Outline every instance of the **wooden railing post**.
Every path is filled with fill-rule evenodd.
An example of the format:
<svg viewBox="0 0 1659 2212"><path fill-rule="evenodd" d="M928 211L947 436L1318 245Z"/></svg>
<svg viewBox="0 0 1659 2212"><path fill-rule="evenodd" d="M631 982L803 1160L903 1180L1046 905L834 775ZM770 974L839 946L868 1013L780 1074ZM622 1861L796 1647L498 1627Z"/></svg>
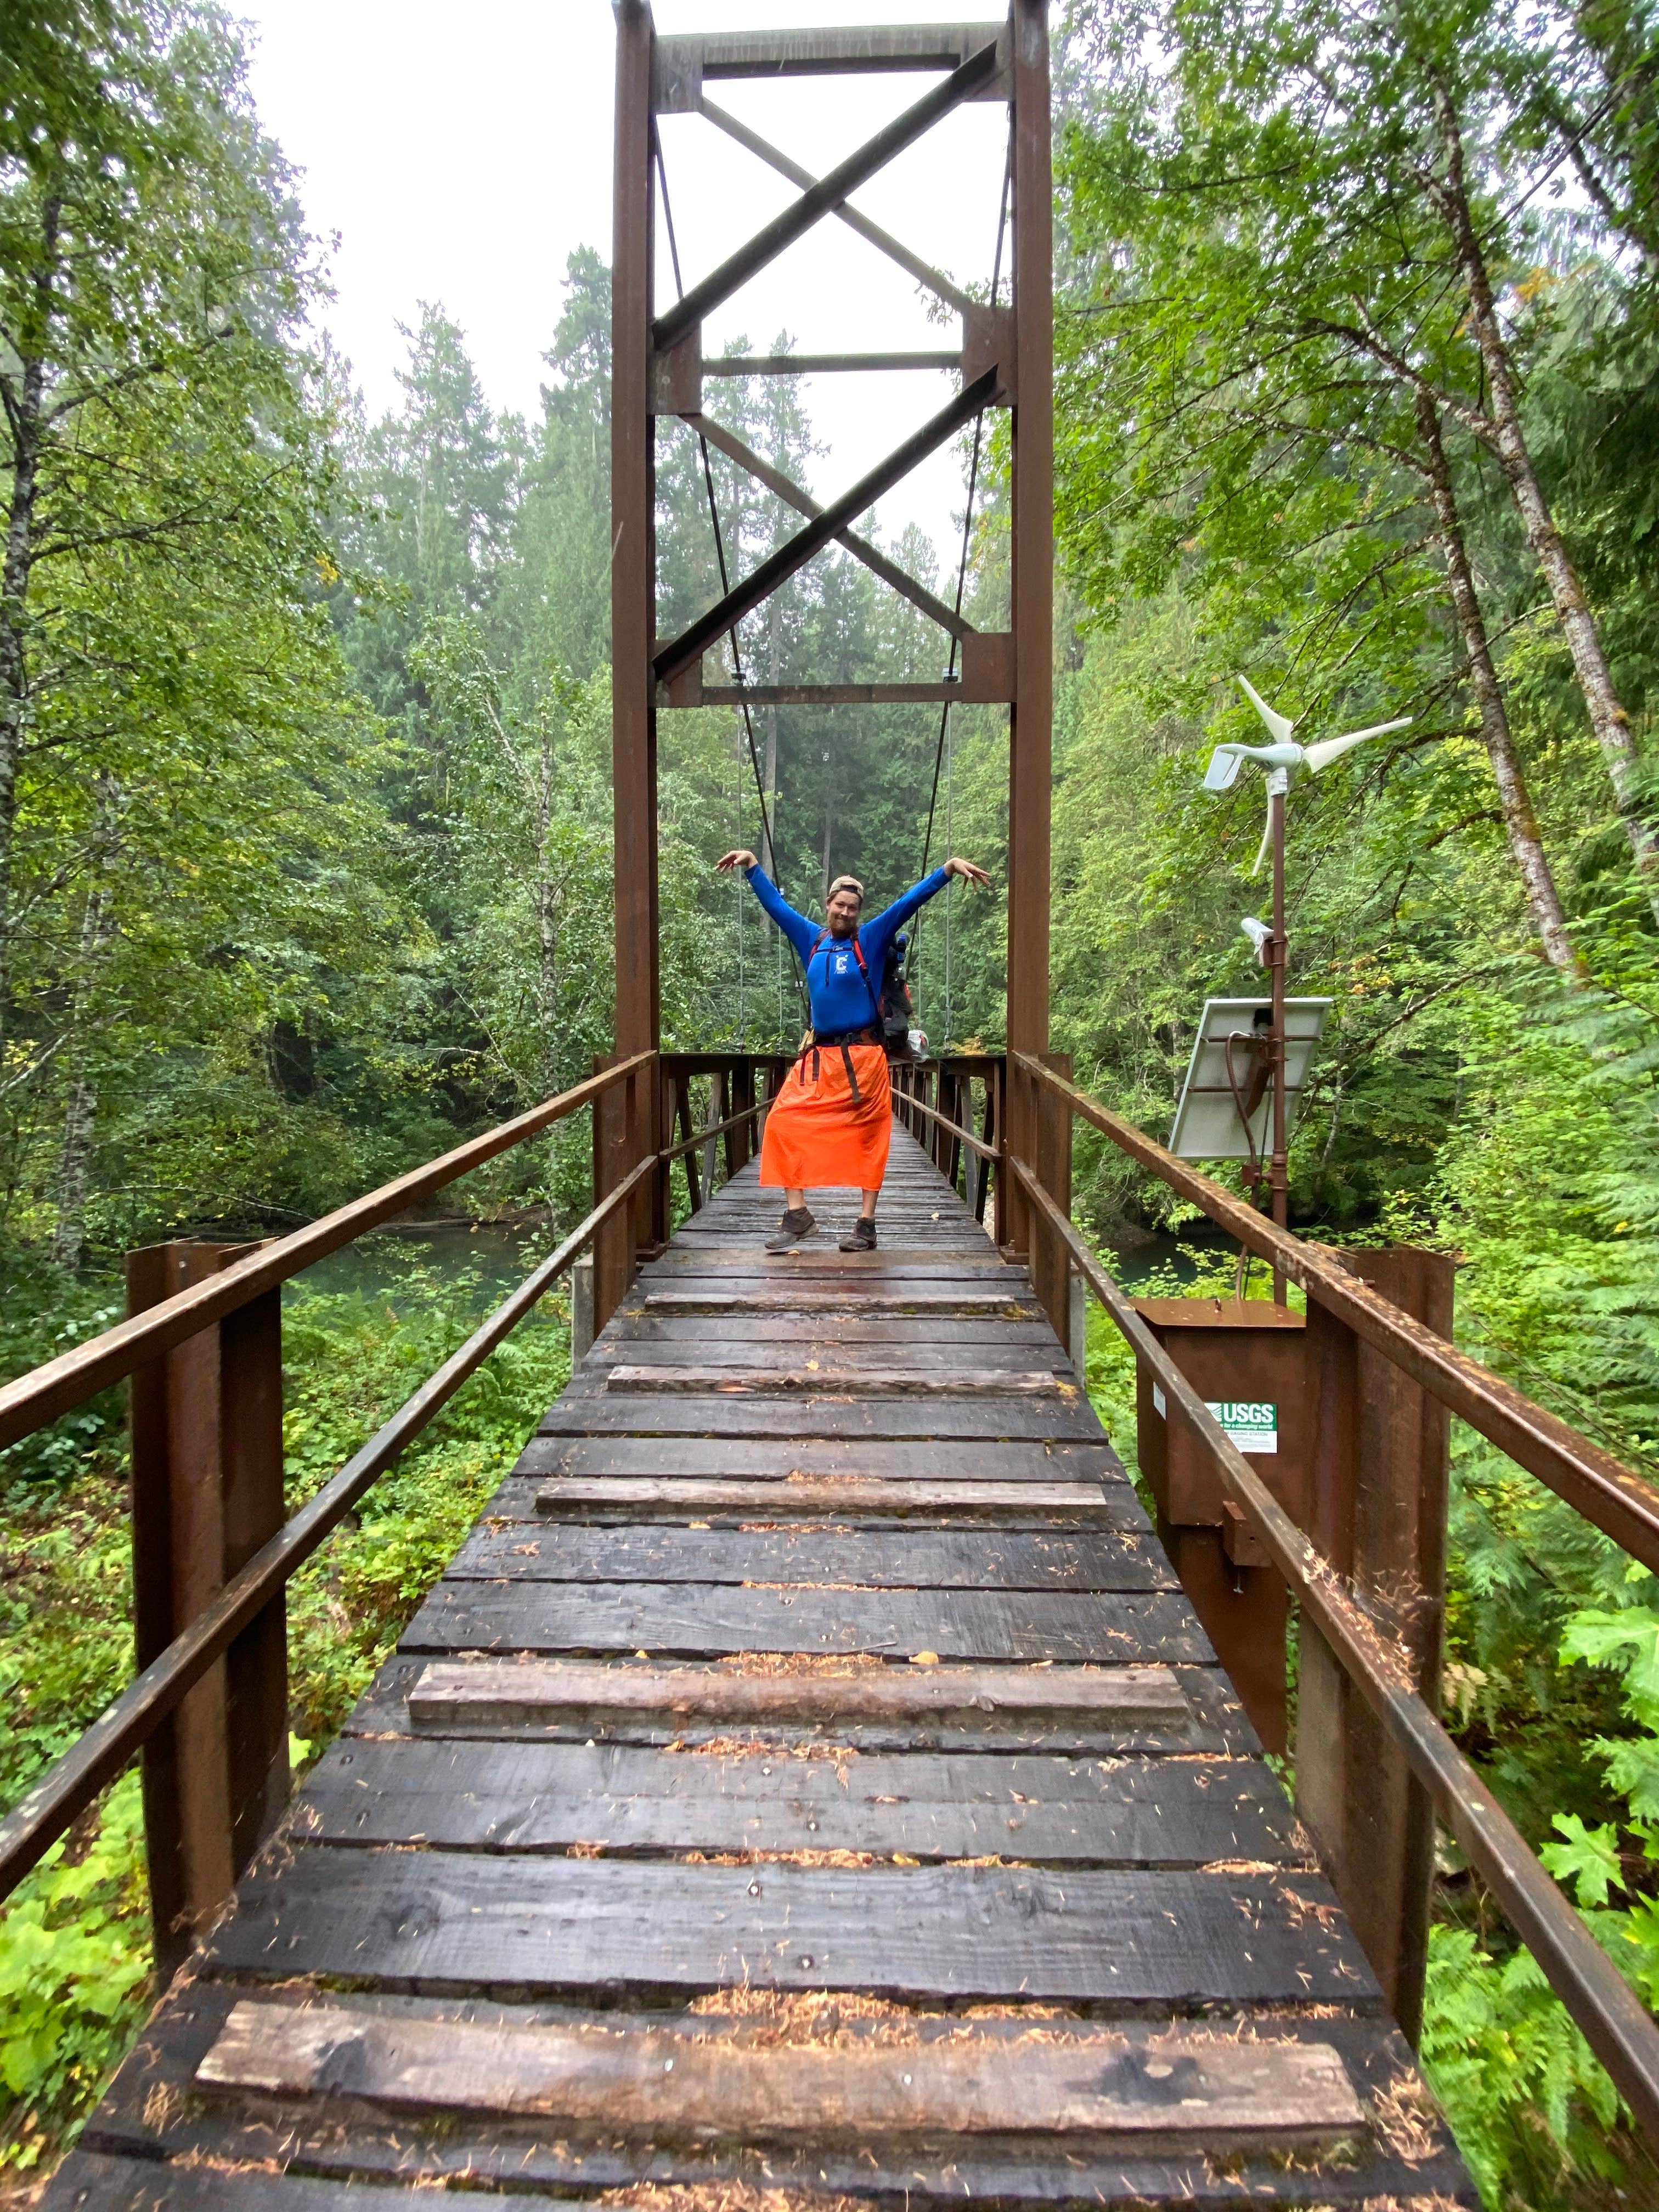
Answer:
<svg viewBox="0 0 1659 2212"><path fill-rule="evenodd" d="M1012 1211L1009 1196L1010 1176L1006 1167L1008 1155L1008 1104L1009 1062L1006 1054L996 1060L987 1088L984 1141L994 1145L999 1158L993 1188L993 1238L1000 1251L1007 1246L1012 1232Z"/></svg>
<svg viewBox="0 0 1659 2212"><path fill-rule="evenodd" d="M1067 1216L1071 1206L1071 1113L1068 1105L1045 1085L1032 1083L1034 1149L1030 1162L1038 1181ZM1063 1243L1033 1208L1026 1207L1030 1239L1029 1264L1036 1292L1061 1342L1067 1342L1070 1332L1070 1257ZM1041 1055L1043 1065L1069 1080L1072 1073L1071 1055L1047 1051Z"/></svg>
<svg viewBox="0 0 1659 2212"><path fill-rule="evenodd" d="M280 1290L270 1290L132 1374L131 1390L131 1511L136 1657L142 1672L283 1524ZM194 1931L217 1911L285 1804L289 1787L285 1600L277 1594L144 1746L143 1784L154 1939L158 1966L170 1973L187 1953ZM127 1256L128 1310L136 1314L215 1273L250 1248L181 1240L133 1252Z"/></svg>
<svg viewBox="0 0 1659 2212"><path fill-rule="evenodd" d="M939 1081L939 1102L942 1113L952 1122L963 1125L971 1109L969 1082L959 1070L941 1064ZM953 1191L957 1188L963 1148L960 1139L948 1131L941 1130L939 1165Z"/></svg>
<svg viewBox="0 0 1659 2212"><path fill-rule="evenodd" d="M1317 1394L1309 1535L1358 1596L1388 1641L1410 1658L1414 1688L1437 1710L1443 1638L1449 1413L1395 1365L1310 1298L1308 1318L1310 1382ZM1413 2045L1420 2031L1433 1852L1433 1808L1406 1759L1304 1613L1298 1642L1296 1769L1297 1809L1311 1832L1395 2018ZM1402 1247L1327 1253L1390 1301L1449 1340L1452 1336L1454 1264L1445 1255Z"/></svg>
<svg viewBox="0 0 1659 2212"><path fill-rule="evenodd" d="M987 1164L976 1152L963 1146L963 1199L968 1208L979 1220L983 1218ZM973 1085L971 1078L964 1080L963 1086L963 1124L971 1130L975 1127ZM988 1105L981 1123L982 1141L990 1141L984 1134L984 1127L988 1119L989 1079L984 1084Z"/></svg>
<svg viewBox="0 0 1659 2212"><path fill-rule="evenodd" d="M632 1275L635 1238L630 1207L625 1204L601 1224L593 1241L593 1328L596 1334L603 1329L626 1293ZM595 1099L592 1109L593 1194L596 1204L617 1188L630 1170L626 1087L620 1082L607 1088ZM593 1062L595 1075L616 1063L616 1055L598 1055Z"/></svg>
<svg viewBox="0 0 1659 2212"><path fill-rule="evenodd" d="M726 1169L728 1180L743 1168L759 1146L756 1123L748 1120L726 1133ZM727 1113L737 1114L757 1103L757 1062L745 1055L733 1068L728 1096Z"/></svg>
<svg viewBox="0 0 1659 2212"><path fill-rule="evenodd" d="M672 1079L665 1074L659 1054L647 1071L629 1079L627 1085L629 1131L629 1166L666 1148L673 1140ZM641 1186L635 1207L635 1264L641 1255L659 1253L668 1238L670 1165L659 1161L656 1172Z"/></svg>
<svg viewBox="0 0 1659 2212"><path fill-rule="evenodd" d="M665 1121L668 1142L690 1139L696 1133L690 1103L690 1075L678 1071L672 1077L672 1103L665 1106ZM701 1210L703 1201L698 1154L702 1149L712 1152L712 1144L706 1147L694 1147L683 1153L690 1211L694 1215ZM672 1218L672 1163L664 1176L666 1208ZM709 1179L712 1184L712 1164Z"/></svg>
<svg viewBox="0 0 1659 2212"><path fill-rule="evenodd" d="M728 1103L729 1092L727 1070L723 1066L712 1073L709 1079L709 1097L705 1125L715 1128L733 1109ZM718 1138L710 1135L702 1148L702 1181L705 1199L713 1195L715 1184ZM726 1179L730 1180L732 1150L729 1139L735 1132L727 1132L726 1158Z"/></svg>

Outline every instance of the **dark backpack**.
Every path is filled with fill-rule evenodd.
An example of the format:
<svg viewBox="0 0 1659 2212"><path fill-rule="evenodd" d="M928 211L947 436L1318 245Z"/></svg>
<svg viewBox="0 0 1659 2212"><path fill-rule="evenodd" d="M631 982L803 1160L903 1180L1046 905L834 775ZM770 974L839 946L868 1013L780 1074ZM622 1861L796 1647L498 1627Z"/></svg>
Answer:
<svg viewBox="0 0 1659 2212"><path fill-rule="evenodd" d="M872 1006L886 1056L890 1060L909 1060L915 1057L909 1041L914 1009L903 965L908 940L901 935L891 941L885 956L881 991L878 994L872 981L858 932L854 932L853 950ZM806 956L806 967L831 933L827 928L819 932Z"/></svg>

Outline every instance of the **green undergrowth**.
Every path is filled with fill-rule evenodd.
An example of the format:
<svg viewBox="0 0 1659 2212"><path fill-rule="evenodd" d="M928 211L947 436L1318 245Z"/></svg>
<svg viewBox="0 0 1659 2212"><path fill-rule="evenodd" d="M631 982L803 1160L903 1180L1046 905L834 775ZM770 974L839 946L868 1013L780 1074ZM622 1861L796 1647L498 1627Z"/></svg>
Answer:
<svg viewBox="0 0 1659 2212"><path fill-rule="evenodd" d="M1650 2008L1659 2001L1659 1582L1471 1431L1454 1424L1443 1717L1614 1961ZM1633 2137L1616 2091L1581 2033L1455 1849L1443 1839L1431 1929L1421 2063L1492 2212L1582 2212L1586 2206L1659 2205L1659 2173ZM1580 1401L1551 1380L1572 1376L1573 1337L1583 1349L1589 1315L1611 1307L1625 1330L1617 1377L1641 1376L1652 1343L1622 1249L1610 1266L1595 1239L1596 1194L1577 1186L1580 1218L1562 1218L1560 1175L1540 1189L1538 1214L1492 1202L1490 1224L1480 1218L1487 1191L1512 1186L1518 1163L1477 1144L1447 1184L1467 1240L1460 1249L1459 1340L1592 1428L1642 1462L1650 1434L1630 1413L1650 1402L1639 1387L1615 1395L1605 1373L1588 1374ZM1134 1358L1110 1317L1091 1299L1087 1337L1088 1393L1149 1511L1153 1503L1139 1470ZM1136 1297L1233 1297L1234 1263L1211 1248L1190 1246L1134 1285ZM1620 1239L1655 1209L1633 1175L1610 1194ZM1557 1167L1567 1153L1561 1124L1587 1112L1583 1093L1555 1105L1554 1127L1540 1139ZM1522 1245L1530 1237L1553 1279L1555 1309L1538 1292ZM1421 1212L1395 1224L1403 1240L1446 1242ZM1613 1332L1602 1328L1595 1352L1604 1362ZM1249 1294L1271 1294L1259 1269Z"/></svg>
<svg viewBox="0 0 1659 2212"><path fill-rule="evenodd" d="M568 1310L562 1298L549 1298L496 1352L289 1585L290 1720L297 1765L329 1741L568 1376ZM126 1773L21 1887L0 1917L0 2168L35 2170L62 2152L136 2031L152 1997L138 1778ZM113 1402L82 1419L67 1444L57 1437L0 1459L4 1529L0 1560L0 1805L11 1806L124 1686L131 1673L129 1546L120 1410ZM461 1341L491 1303L476 1274L445 1279L421 1263L404 1261L379 1294L299 1292L284 1305L285 1438L290 1511L313 1493ZM9 1322L0 1348L6 1371L16 1373L105 1319L112 1295L62 1291L76 1314L70 1323Z"/></svg>

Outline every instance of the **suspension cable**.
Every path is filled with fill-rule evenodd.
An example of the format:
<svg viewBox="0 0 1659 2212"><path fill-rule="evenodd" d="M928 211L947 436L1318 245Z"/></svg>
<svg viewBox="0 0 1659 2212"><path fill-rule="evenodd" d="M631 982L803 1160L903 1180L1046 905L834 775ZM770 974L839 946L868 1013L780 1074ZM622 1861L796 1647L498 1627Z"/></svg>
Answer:
<svg viewBox="0 0 1659 2212"><path fill-rule="evenodd" d="M970 546L978 475L981 463L984 414L982 410L975 419L960 559L954 599L954 613L961 616ZM989 304L994 311L997 301L1013 173L1013 137L1012 120L1000 203ZM934 762L920 878L927 877L951 701L943 702ZM923 909L918 910L913 929L908 964L913 974L920 945ZM956 672L959 638L952 632L945 680L952 679Z"/></svg>
<svg viewBox="0 0 1659 2212"><path fill-rule="evenodd" d="M739 702L747 746L757 795L764 848L770 862L772 879L781 894L783 888L748 700L745 696ZM699 428L696 432L701 456L707 500L723 598L730 594L730 581L708 441ZM683 279L660 137L653 118L651 127L652 149L659 185L677 299L684 298ZM740 692L746 687L736 621L728 632L735 681ZM797 993L805 1003L803 978L796 975Z"/></svg>

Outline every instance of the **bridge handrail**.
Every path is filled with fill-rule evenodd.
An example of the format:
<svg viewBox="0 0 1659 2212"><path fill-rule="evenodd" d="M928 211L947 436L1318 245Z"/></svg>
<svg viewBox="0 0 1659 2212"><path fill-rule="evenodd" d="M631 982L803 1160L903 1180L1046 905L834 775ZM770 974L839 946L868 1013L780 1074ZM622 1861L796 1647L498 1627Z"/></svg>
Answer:
<svg viewBox="0 0 1659 2212"><path fill-rule="evenodd" d="M896 1105L900 1103L925 1115L937 1126L967 1146L978 1156L994 1166L1001 1165L1001 1155L995 1146L985 1144L973 1133L929 1104L917 1091L907 1089L895 1091Z"/></svg>
<svg viewBox="0 0 1659 2212"><path fill-rule="evenodd" d="M329 1482L269 1540L40 1779L0 1825L0 1899L3 1899L258 1614L370 1487L544 1295L607 1219L659 1166L653 1154L635 1168L397 1411Z"/></svg>
<svg viewBox="0 0 1659 2212"><path fill-rule="evenodd" d="M1279 1574L1390 1737L1620 2092L1649 2145L1659 2144L1659 2024L1613 1963L1411 1680L1397 1644L1280 1505L1026 1161L1011 1152L1005 1164L1033 1209L1043 1220L1200 1444ZM1649 1565L1659 1557L1659 1494L1640 1477L1364 1285L1026 1054L1010 1058L1121 1148L1284 1273L1427 1390Z"/></svg>
<svg viewBox="0 0 1659 2212"><path fill-rule="evenodd" d="M288 1236L263 1243L211 1278L167 1297L0 1388L0 1449L18 1441L247 1303L285 1281L438 1189L573 1115L655 1060L653 1052L641 1052Z"/></svg>
<svg viewBox="0 0 1659 2212"><path fill-rule="evenodd" d="M272 1602L344 1516L608 1224L635 1249L635 1229L626 1212L653 1180L660 1203L674 1158L755 1121L770 1103L764 1098L697 1131L690 1145L648 1150L561 1243L300 1510L276 1530L0 1821L1 1902ZM292 1234L258 1245L209 1279L169 1297L0 1389L0 1445L15 1442L179 1346L424 1197L578 1112L650 1068L684 1085L706 1061L719 1068L755 1054L669 1054L644 1050Z"/></svg>
<svg viewBox="0 0 1659 2212"><path fill-rule="evenodd" d="M763 1099L720 1120L696 1128L691 1135L659 1150L655 1157L665 1168L678 1158L711 1142L717 1137L756 1119L767 1110L770 1100Z"/></svg>
<svg viewBox="0 0 1659 2212"><path fill-rule="evenodd" d="M1401 1369L1410 1378L1564 1499L1651 1571L1659 1572L1659 1489L1642 1476L1294 1235L1285 1230L1026 1054L1011 1055L1020 1068L1168 1186L1194 1203L1255 1255L1268 1260L1309 1295Z"/></svg>

